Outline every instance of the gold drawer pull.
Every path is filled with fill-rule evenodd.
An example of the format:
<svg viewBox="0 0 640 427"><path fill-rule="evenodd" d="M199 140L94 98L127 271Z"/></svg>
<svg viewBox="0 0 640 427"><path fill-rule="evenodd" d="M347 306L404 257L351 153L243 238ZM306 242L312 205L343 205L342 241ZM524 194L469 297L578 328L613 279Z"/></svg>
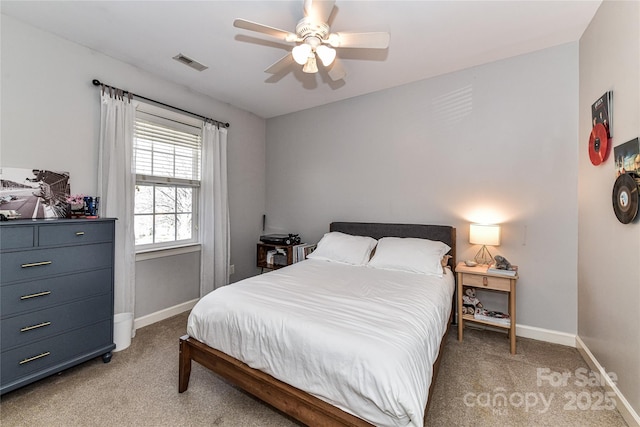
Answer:
<svg viewBox="0 0 640 427"><path fill-rule="evenodd" d="M23 300L44 296L51 294L51 291L42 291L44 292L40 292L28 295L21 296L20 299Z"/></svg>
<svg viewBox="0 0 640 427"><path fill-rule="evenodd" d="M485 276L483 276L483 286L488 286L488 278Z"/></svg>
<svg viewBox="0 0 640 427"><path fill-rule="evenodd" d="M20 365L28 363L33 361L47 356L50 355L50 352L45 352L35 356L31 357L23 360L19 362Z"/></svg>
<svg viewBox="0 0 640 427"><path fill-rule="evenodd" d="M40 266L48 265L52 264L52 261L45 261L41 262L31 263L26 264L22 264L21 267L24 268Z"/></svg>
<svg viewBox="0 0 640 427"><path fill-rule="evenodd" d="M21 328L20 332L24 332L36 329L47 326L51 325L51 322L42 322L42 323L35 325Z"/></svg>
<svg viewBox="0 0 640 427"><path fill-rule="evenodd" d="M82 236L86 233L84 231L81 231L74 233L78 236Z"/></svg>

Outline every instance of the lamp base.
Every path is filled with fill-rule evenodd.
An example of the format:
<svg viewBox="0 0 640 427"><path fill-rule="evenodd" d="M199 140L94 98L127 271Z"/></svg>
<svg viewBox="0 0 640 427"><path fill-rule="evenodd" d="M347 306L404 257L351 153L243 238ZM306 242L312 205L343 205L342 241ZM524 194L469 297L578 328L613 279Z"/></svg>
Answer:
<svg viewBox="0 0 640 427"><path fill-rule="evenodd" d="M478 264L485 265L489 265L493 263L494 259L490 253L486 245L483 245L481 249L479 250L474 259Z"/></svg>

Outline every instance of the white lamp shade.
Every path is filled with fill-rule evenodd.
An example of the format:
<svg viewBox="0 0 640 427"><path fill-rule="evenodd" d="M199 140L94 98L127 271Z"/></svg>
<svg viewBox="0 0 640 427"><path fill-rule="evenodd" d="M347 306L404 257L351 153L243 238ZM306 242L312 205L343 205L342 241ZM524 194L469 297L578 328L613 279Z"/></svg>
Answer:
<svg viewBox="0 0 640 427"><path fill-rule="evenodd" d="M498 225L470 224L469 242L472 244L496 246L500 245L500 226Z"/></svg>
<svg viewBox="0 0 640 427"><path fill-rule="evenodd" d="M322 64L325 66L329 66L334 60L336 56L336 51L332 48L325 45L321 45L316 48L316 53L321 60Z"/></svg>
<svg viewBox="0 0 640 427"><path fill-rule="evenodd" d="M304 43L303 44L296 46L292 50L292 55L294 59L298 64L302 65L306 64L311 52L312 48L308 44Z"/></svg>

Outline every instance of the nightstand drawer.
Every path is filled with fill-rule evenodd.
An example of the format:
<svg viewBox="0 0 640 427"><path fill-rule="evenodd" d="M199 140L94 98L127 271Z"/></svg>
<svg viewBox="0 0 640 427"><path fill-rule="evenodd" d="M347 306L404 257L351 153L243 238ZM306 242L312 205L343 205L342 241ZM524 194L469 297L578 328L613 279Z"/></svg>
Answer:
<svg viewBox="0 0 640 427"><path fill-rule="evenodd" d="M510 291L511 287L511 280L507 278L503 278L473 274L462 274L462 285L475 286L473 287L490 289L502 291Z"/></svg>

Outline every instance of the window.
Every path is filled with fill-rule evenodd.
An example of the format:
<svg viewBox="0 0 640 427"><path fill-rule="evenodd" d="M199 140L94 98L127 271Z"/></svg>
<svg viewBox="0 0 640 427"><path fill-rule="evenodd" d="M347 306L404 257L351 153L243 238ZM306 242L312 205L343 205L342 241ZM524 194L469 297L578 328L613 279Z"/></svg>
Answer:
<svg viewBox="0 0 640 427"><path fill-rule="evenodd" d="M136 178L134 217L135 244L138 250L159 249L173 246L198 242L197 228L198 194L200 183L201 143L201 128L198 120L169 111L145 104L140 104L136 113L134 140L134 163Z"/></svg>

